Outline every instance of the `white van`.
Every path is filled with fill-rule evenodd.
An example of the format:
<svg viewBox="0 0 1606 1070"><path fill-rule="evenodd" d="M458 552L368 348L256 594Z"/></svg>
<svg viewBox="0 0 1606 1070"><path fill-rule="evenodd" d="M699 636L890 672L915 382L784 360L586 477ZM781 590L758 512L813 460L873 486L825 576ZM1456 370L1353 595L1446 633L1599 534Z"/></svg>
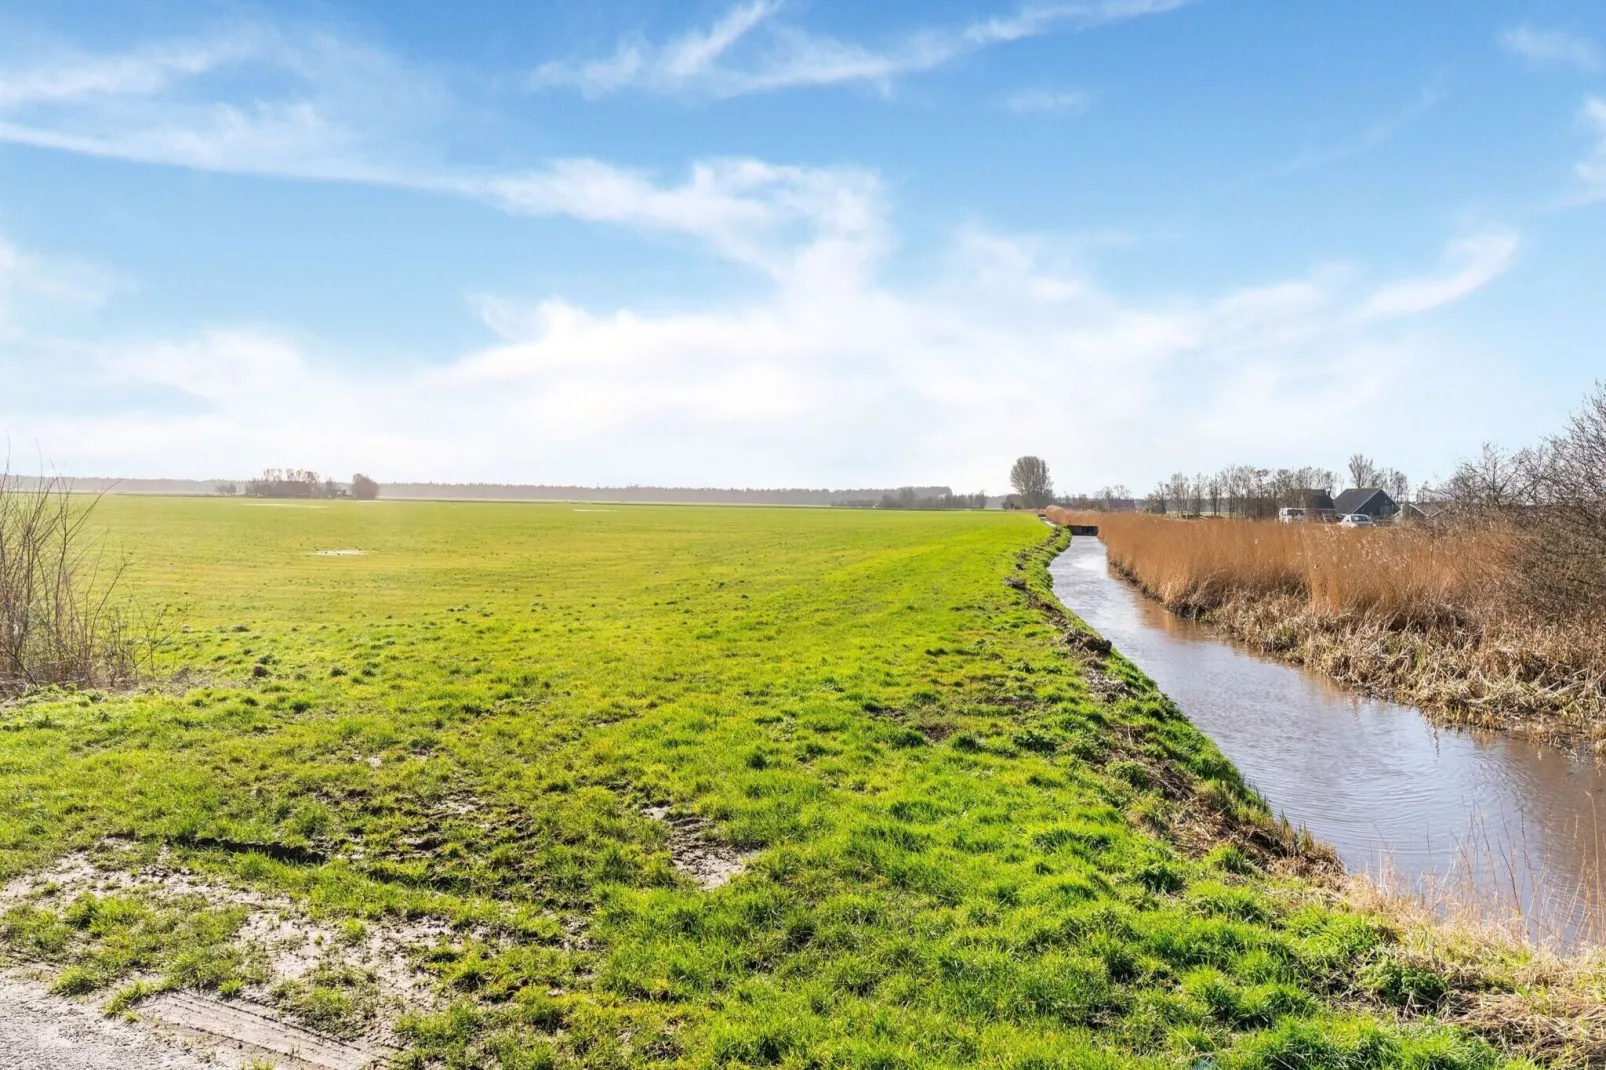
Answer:
<svg viewBox="0 0 1606 1070"><path fill-rule="evenodd" d="M1303 507L1284 507L1278 510L1278 521L1284 523L1293 523L1304 522L1307 518L1307 510Z"/></svg>

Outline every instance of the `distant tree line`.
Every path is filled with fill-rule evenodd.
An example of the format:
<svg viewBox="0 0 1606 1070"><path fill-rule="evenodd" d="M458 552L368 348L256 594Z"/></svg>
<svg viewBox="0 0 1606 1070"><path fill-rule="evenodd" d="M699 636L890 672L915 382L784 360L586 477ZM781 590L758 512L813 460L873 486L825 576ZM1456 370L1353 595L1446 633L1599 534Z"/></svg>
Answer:
<svg viewBox="0 0 1606 1070"><path fill-rule="evenodd" d="M393 483L385 485L386 498L471 500L475 499L668 503L719 503L765 505L855 505L873 508L885 495L900 496L902 488L825 489L821 488L735 488L634 485L618 486L540 485L492 483ZM940 497L952 493L946 486L915 486L916 498Z"/></svg>
<svg viewBox="0 0 1606 1070"><path fill-rule="evenodd" d="M348 484L341 484L331 478L325 478L314 470L267 468L260 477L245 481L243 494L248 497L298 499L326 499L349 498L359 500L374 500L379 496L380 486L376 481L361 473L355 474ZM241 493L240 487L232 481L216 483L215 492L220 495L231 496Z"/></svg>
<svg viewBox="0 0 1606 1070"><path fill-rule="evenodd" d="M878 500L870 498L833 502L838 507L910 510L945 510L962 509L966 510L983 509L987 508L987 496L984 490L971 494L956 494L946 487L926 488L933 493L921 494L921 488L907 486L881 494Z"/></svg>
<svg viewBox="0 0 1606 1070"><path fill-rule="evenodd" d="M1123 486L1108 486L1090 494L1071 494L1055 500L1070 508L1104 511L1141 510L1157 514L1202 515L1257 519L1274 517L1283 507L1311 507L1313 497L1336 495L1340 489L1339 476L1330 469L1312 466L1275 469L1234 463L1213 474L1176 472L1140 498ZM1412 483L1400 470L1379 466L1362 454L1351 456L1347 473L1350 487L1385 490L1396 502L1408 502Z"/></svg>

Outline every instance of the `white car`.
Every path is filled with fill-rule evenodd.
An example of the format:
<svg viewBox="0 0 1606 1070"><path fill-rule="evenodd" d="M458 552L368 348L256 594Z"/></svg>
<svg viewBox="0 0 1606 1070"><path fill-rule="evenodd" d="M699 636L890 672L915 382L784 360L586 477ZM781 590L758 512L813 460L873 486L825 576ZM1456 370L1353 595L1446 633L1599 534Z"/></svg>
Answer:
<svg viewBox="0 0 1606 1070"><path fill-rule="evenodd" d="M1293 523L1302 522L1307 519L1307 513L1305 509L1301 507L1284 507L1279 510L1278 521L1285 523Z"/></svg>
<svg viewBox="0 0 1606 1070"><path fill-rule="evenodd" d="M1338 522L1339 526L1348 527L1366 527L1375 526L1374 520L1370 517L1364 514L1355 513L1343 516Z"/></svg>

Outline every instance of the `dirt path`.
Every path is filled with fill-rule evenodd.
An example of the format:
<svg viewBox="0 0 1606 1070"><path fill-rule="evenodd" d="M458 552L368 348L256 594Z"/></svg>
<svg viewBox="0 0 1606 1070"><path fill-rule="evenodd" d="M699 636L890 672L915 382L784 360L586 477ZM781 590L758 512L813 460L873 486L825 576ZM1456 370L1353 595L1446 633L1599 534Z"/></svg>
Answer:
<svg viewBox="0 0 1606 1070"><path fill-rule="evenodd" d="M235 1058L228 1052L198 1053L187 1049L175 1038L168 1038L132 1023L106 1018L96 1006L48 995L38 983L0 974L0 1070L225 1070L243 1066L244 1057Z"/></svg>

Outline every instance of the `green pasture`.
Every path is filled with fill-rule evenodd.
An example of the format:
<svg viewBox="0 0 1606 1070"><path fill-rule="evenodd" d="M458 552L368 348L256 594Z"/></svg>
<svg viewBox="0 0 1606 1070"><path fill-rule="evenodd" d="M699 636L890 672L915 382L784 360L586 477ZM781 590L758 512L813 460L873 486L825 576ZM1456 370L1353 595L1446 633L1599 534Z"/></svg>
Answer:
<svg viewBox="0 0 1606 1070"><path fill-rule="evenodd" d="M1360 917L1318 905L1278 856L1292 842L1217 751L1117 654L1107 666L1119 692L1101 700L1050 610L1046 563L1063 542L1033 517L1000 514L490 503L289 503L120 497L98 505L110 546L131 556L125 591L170 632L154 686L134 694L42 692L0 708L0 881L79 848L190 867L243 887L288 894L316 916L355 931L394 918L441 918L444 935L415 955L441 1000L402 1023L410 1066L1088 1067L1483 1067L1503 1064L1487 1046L1422 1018L1444 986L1392 960L1388 935ZM256 967L231 940L243 920L240 907L107 896L13 907L0 925L11 954L56 964L60 991L116 993L120 1010L164 984L236 992ZM701 819L706 836L746 854L746 872L706 891L672 865L669 830L646 807ZM365 1006L360 981L317 977L282 999L329 1032L356 1029Z"/></svg>

